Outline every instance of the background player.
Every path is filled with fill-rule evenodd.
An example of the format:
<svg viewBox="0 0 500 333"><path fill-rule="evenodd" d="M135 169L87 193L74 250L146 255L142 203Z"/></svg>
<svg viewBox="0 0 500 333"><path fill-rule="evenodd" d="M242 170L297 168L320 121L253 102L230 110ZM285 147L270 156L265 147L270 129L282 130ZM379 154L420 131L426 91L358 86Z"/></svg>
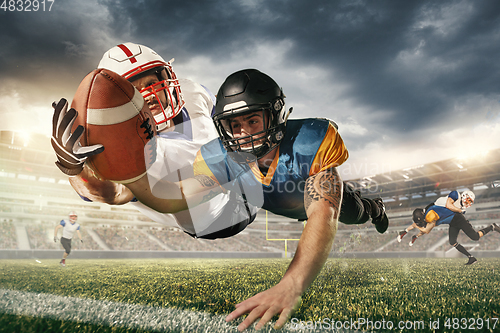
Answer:
<svg viewBox="0 0 500 333"><path fill-rule="evenodd" d="M112 48L104 54L98 66L115 72L127 79L142 93L154 117L158 133L157 140L157 161L148 171L148 181L159 196L164 192L160 180L178 181L181 174L183 178L193 177L192 165L197 152L202 145L217 136L211 117L215 101L213 94L206 88L189 80L178 79L171 65L173 59L167 63L153 50L145 46L126 42ZM203 204L184 210L177 210L175 215L161 213L137 201L132 193L123 185L102 179L97 175L84 163L87 157L101 152L104 148L99 145L82 148L83 153L75 153L73 147L64 147L64 144L54 144L63 141L61 137L72 125L72 121L66 119L67 102L63 99L55 106L53 145L58 157L57 166L69 176L70 183L84 200L102 202L114 205L130 203L145 215L157 222L171 226L177 225L191 236L206 237L206 229L210 228L211 237L228 237L239 229L238 224L243 220L245 225L255 218L256 209L248 209L242 200L233 196L233 200L229 200L230 194L226 193L217 195L208 193ZM213 235L213 230L222 231Z"/></svg>
<svg viewBox="0 0 500 333"><path fill-rule="evenodd" d="M200 189L219 187L241 194L250 204L261 207L276 214L307 221L293 260L281 281L275 286L237 305L237 309L227 317L228 321L250 312L238 329L243 330L258 318L262 318L255 328L260 328L276 314L280 314L276 327L282 327L295 308L300 305L301 296L320 271L331 250L339 219L347 224L361 224L373 217L378 231L383 232L387 229L388 221L381 201L361 200L359 193L349 187L346 191L336 168L347 159L348 153L334 123L326 119L313 118L287 121L288 113L284 104L284 96L280 88L268 75L252 69L237 72L229 76L218 91L214 119L220 138L212 141L201 148L194 166L197 178L181 181L184 194L189 197ZM160 210L169 205L158 198L153 198L144 177L136 182L127 185L139 199Z"/></svg>
<svg viewBox="0 0 500 333"><path fill-rule="evenodd" d="M461 195L458 191L454 190L447 195L439 198L434 202L427 205L424 209L418 208L413 211L413 224L403 231L399 232L397 239L399 243L405 235L411 230L418 227L426 227L427 223L425 217L430 207L435 206L440 212L441 220L439 224L449 224L455 213L465 213L467 208L468 208L474 203L475 195L472 191L466 190ZM419 234L412 236L412 239L408 245L412 246L418 237L422 236L425 233L421 232ZM444 211L440 206L448 209Z"/></svg>
<svg viewBox="0 0 500 333"><path fill-rule="evenodd" d="M64 267L66 264L65 260L71 251L71 244L74 233L76 232L82 243L83 241L80 231L80 226L77 222L77 213L73 211L69 213L69 221L63 219L55 228L54 233L54 242L57 242L57 235L59 229L63 228L62 236L60 240L62 245L65 250L62 260L60 261L60 265Z"/></svg>
<svg viewBox="0 0 500 333"><path fill-rule="evenodd" d="M422 211L423 219L426 222L424 227L414 222L413 226L421 231L418 234L413 236L409 246L411 246L419 236L430 233L435 226L445 224L449 224L449 243L457 249L461 253L468 257L468 261L465 265L470 265L476 263L477 259L468 252L462 245L457 242L458 235L461 229L472 240L477 241L489 232L493 230L500 232L500 227L494 223L487 227L476 232L468 220L464 216L465 211L474 203L475 196L472 191L467 190L460 194L458 191L453 191L446 197L439 198L434 204L430 204ZM414 228L406 228L408 229L399 233L398 240L399 242L408 231Z"/></svg>

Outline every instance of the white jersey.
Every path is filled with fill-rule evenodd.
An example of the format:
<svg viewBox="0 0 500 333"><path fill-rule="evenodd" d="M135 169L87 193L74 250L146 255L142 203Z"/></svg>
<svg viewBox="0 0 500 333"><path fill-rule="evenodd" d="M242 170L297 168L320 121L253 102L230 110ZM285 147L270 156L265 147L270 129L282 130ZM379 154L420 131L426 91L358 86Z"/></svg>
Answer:
<svg viewBox="0 0 500 333"><path fill-rule="evenodd" d="M457 208L462 209L460 210L465 210L464 206L463 208L462 206L460 198L461 198L461 193L457 191L451 191L449 195L447 196L441 197L436 200L434 204L438 206L446 207L446 203L448 198L450 198L454 201L453 205Z"/></svg>
<svg viewBox="0 0 500 333"><path fill-rule="evenodd" d="M75 231L80 230L80 226L76 221L73 225L71 222L65 220L61 220L59 224L63 226L62 238L71 239L72 239L73 235L74 235Z"/></svg>
<svg viewBox="0 0 500 333"><path fill-rule="evenodd" d="M214 125L211 116L215 103L215 97L204 87L189 80L180 80L182 92L186 103L181 112L184 120L180 126L176 125L174 131L163 131L156 137L157 151L156 161L148 170L148 177L152 192L155 196L167 199L181 199L180 193L162 193L161 179L173 182L194 177L193 164L197 153L201 146L218 136ZM189 213L197 235L200 236L204 230L221 215L229 198L229 194L220 194L207 202L189 209ZM162 214L150 208L139 202L131 202L135 207L146 216L157 222L167 226L178 226L182 228L173 214ZM183 214L178 214L179 219Z"/></svg>

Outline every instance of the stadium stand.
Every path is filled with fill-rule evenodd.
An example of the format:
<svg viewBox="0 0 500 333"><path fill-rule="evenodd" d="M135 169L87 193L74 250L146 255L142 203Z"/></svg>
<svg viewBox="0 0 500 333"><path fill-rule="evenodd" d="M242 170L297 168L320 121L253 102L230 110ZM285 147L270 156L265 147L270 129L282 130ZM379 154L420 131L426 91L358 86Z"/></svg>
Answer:
<svg viewBox="0 0 500 333"><path fill-rule="evenodd" d="M53 230L60 220L66 218L69 211L74 210L78 212L84 243L73 242L74 251L102 251L106 252L133 251L164 252L175 253L188 251L195 253L207 252L274 253L291 256L295 251L305 223L261 211L254 222L238 235L227 239L211 240L195 239L175 228L161 225L144 216L130 205L115 206L83 201L71 187L67 179L54 164L55 156L50 145L50 138L42 135L30 134L0 130L0 251L36 251L62 250L61 244L53 242ZM401 243L396 242L397 233L411 224L412 211L418 207L422 207L453 190L472 189L476 194L476 203L465 214L476 229L500 221L500 148L468 160L451 159L348 181L365 196L373 198L381 196L386 204L386 210L390 220L390 226L386 234L379 235L371 223L357 226L339 224L332 252L333 256L349 253L382 253L409 253L430 252L444 256L452 249L448 242L448 227L438 227L430 234L420 238L413 247L407 246L412 234L406 236ZM474 243L461 233L459 240L475 251L495 251L500 257L500 235L494 234Z"/></svg>

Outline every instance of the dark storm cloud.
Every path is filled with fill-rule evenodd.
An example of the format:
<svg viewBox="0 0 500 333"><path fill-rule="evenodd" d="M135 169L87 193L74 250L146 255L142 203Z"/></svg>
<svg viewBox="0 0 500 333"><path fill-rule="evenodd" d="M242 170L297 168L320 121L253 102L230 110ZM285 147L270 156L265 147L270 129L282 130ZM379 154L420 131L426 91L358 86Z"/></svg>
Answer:
<svg viewBox="0 0 500 333"><path fill-rule="evenodd" d="M287 56L289 63L314 64L337 74L331 79L345 82L351 86L344 97L351 98L373 110L387 112L378 120L388 128L405 129L405 135L429 123L448 119L455 103L466 96L496 94L500 79L497 59L500 49L500 4L492 1L465 2L449 1L432 2L410 1L186 1L104 2L115 16L114 24L118 30L125 20L135 35L158 44L158 36L166 49L173 48L182 55L203 54L223 62L231 51L249 46L257 39L278 42L285 39L293 41L294 46Z"/></svg>
<svg viewBox="0 0 500 333"><path fill-rule="evenodd" d="M70 98L81 80L95 65L97 52L95 45L97 45L92 29L98 17L91 9L85 7L85 3L56 1L52 5L51 11L25 12L0 12L0 58L0 91L2 95L18 95L22 104L34 104L49 97L51 101L62 96ZM44 103L50 111L50 104Z"/></svg>
<svg viewBox="0 0 500 333"><path fill-rule="evenodd" d="M0 64L0 70L4 75L31 76L43 74L46 67L72 67L78 62L84 60L87 55L85 52L71 52L71 45L83 44L87 39L87 31L83 29L88 18L80 13L74 3L69 6L63 2L56 2L52 11L32 13L6 12L1 13L0 26L1 31L0 40L2 47L0 53L2 57Z"/></svg>
<svg viewBox="0 0 500 333"><path fill-rule="evenodd" d="M457 128L468 134L478 122L499 124L500 77L498 59L500 44L500 3L493 1L401 1L239 0L162 0L132 1L110 0L68 1L56 0L51 12L21 13L0 11L0 99L9 102L0 104L0 122L5 123L6 113L14 113L9 103L21 106L20 118L30 114L30 106L49 109L40 121L50 127L50 102L63 96L70 99L84 75L94 68L105 51L118 43L130 41L152 47L166 59L176 58L175 67L216 92L223 79L233 71L249 66L267 71L284 89L291 106L296 106L292 117L318 116L332 118L340 124L341 133L354 157L357 151L393 151L396 156L408 146L415 150L440 144L444 137L454 139Z"/></svg>

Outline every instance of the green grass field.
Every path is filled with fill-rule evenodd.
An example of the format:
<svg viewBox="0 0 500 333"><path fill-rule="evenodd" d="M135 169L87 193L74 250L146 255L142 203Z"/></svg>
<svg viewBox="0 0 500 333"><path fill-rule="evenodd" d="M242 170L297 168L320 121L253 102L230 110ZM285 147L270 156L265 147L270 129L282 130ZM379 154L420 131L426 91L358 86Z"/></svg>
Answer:
<svg viewBox="0 0 500 333"><path fill-rule="evenodd" d="M234 309L235 304L277 283L289 265L290 259L240 259L78 260L69 258L65 268L60 267L57 260L0 260L0 332L147 332L156 331L193 332L236 331L237 322L225 325L223 318ZM342 331L357 330L392 331L451 331L500 332L500 323L495 322L500 316L500 301L499 284L500 258L482 258L475 266L464 266L465 258L455 259L330 259L314 283L304 295L302 304L283 331L331 331L344 325Z"/></svg>

